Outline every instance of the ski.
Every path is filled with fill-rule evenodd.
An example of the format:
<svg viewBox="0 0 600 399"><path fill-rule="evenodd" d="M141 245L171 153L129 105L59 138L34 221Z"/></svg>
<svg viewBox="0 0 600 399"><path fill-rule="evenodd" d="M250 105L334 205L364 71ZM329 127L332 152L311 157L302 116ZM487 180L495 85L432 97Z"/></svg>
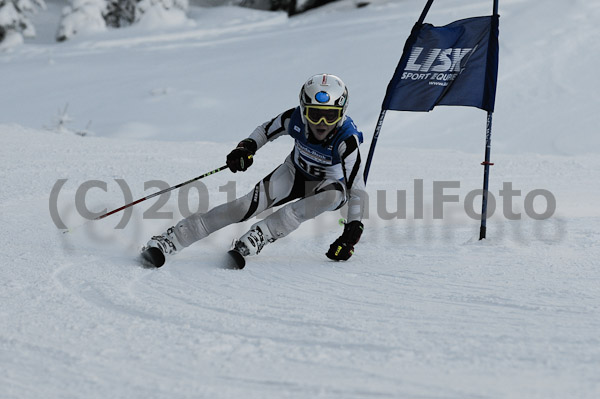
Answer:
<svg viewBox="0 0 600 399"><path fill-rule="evenodd" d="M161 250L152 246L141 251L139 258L140 262L144 268L161 268L165 263L165 257ZM244 268L246 263L244 256L238 251L234 249L227 252L224 268L235 270L240 270Z"/></svg>
<svg viewBox="0 0 600 399"><path fill-rule="evenodd" d="M155 247L148 247L143 250L140 255L140 259L143 266L149 268L159 268L164 265L165 261L165 257L161 250Z"/></svg>
<svg viewBox="0 0 600 399"><path fill-rule="evenodd" d="M240 270L244 268L246 262L244 256L238 251L234 249L227 251L228 257L228 264L225 266L229 269L231 269Z"/></svg>

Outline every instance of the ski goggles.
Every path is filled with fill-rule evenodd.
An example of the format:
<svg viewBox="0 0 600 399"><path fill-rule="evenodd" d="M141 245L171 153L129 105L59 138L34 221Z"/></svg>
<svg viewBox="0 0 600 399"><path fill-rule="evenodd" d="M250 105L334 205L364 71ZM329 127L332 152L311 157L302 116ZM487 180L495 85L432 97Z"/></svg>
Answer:
<svg viewBox="0 0 600 399"><path fill-rule="evenodd" d="M305 108L304 115L309 122L316 125L322 122L329 126L337 124L342 118L342 108L336 107L326 106L310 105L306 105Z"/></svg>

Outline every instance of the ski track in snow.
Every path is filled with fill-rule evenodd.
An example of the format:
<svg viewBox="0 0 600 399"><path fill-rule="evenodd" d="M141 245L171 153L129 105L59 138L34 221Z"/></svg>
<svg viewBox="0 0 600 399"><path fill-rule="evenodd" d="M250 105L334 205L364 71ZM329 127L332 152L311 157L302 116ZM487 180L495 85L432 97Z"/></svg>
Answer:
<svg viewBox="0 0 600 399"><path fill-rule="evenodd" d="M69 228L83 223L74 206L77 188L87 180L105 180L108 189L92 188L85 199L90 212L119 207L126 200L115 179L123 179L135 200L157 189L144 189L144 181L161 180L173 185L220 166L226 153L259 122L293 103L300 81L320 68L339 70L353 89L350 110L367 137L362 152L366 154L380 100L406 37L423 4L381 1L360 11L344 1L287 21L286 16L227 7L192 11L196 26L149 34L135 29L56 44L29 44L0 55L0 64L8 71L0 81L12 103L3 103L0 125L0 223L0 355L0 398L8 398L453 398L596 398L600 396L600 268L599 158L597 152L595 98L581 89L592 84L572 58L594 65L599 6L585 2L542 4L516 0L501 2L501 66L492 152L491 192L497 200L495 215L488 220L488 240L477 241L479 222L464 215L466 193L480 188L484 118L480 111L440 110L426 114L391 113L386 119L368 182L370 204L365 233L349 263L329 262L323 254L340 232L335 212L304 225L291 236L268 246L240 272L220 268L230 243L253 222L232 226L187 249L159 270L142 269L135 258L142 243L180 218L179 191L159 210L175 214L171 220L145 218L155 199L136 206L125 229L115 229L123 215L115 215L62 235L50 216L52 188L58 179L66 179L55 208ZM234 181L237 195L245 193L282 161L291 148L292 141L283 137L259 152L249 172L233 175L227 171L202 179L211 207L226 200L225 182ZM91 117L97 138L41 129L66 102L76 117L76 128ZM536 188L550 191L556 198L556 212L549 220L535 221L525 213L524 196ZM487 6L452 1L433 5L430 22L440 24L470 15L490 12ZM433 182L460 180L458 204L445 204L443 221L432 219ZM387 213L396 211L396 190L406 190L406 218L383 220L377 198L385 189ZM506 220L500 191L505 181L521 192L510 207L522 220ZM310 39L306 46L291 46L325 25L339 33L324 41ZM423 179L424 219L414 219L415 179ZM187 198L191 210L206 205L206 199L191 189ZM311 61L287 68L274 68L295 57ZM528 27L538 13L544 13L539 25ZM384 46L398 37L397 50ZM534 203L538 213L546 206L543 201ZM561 40L568 28L574 35ZM364 75L376 65L377 74ZM339 53L327 54L332 45Z"/></svg>
<svg viewBox="0 0 600 399"><path fill-rule="evenodd" d="M243 232L244 228L227 229L219 238L196 244L160 270L145 270L136 263L134 250L148 237L147 222L136 212L126 230L112 230L117 221L108 219L65 235L58 233L48 215L49 176L70 178L59 196L59 208L67 216L76 185L90 178L123 178L135 184L159 176L172 183L188 170L191 177L201 166L191 162L200 146L214 148L203 164L216 165L227 144L190 143L184 150L176 143L164 144L159 151L174 160L168 171L153 162L153 150L141 153L136 142L121 141L115 154L113 140L81 137L3 126L0 130L7 154L16 153L24 135L31 137L31 153L14 159L2 170L21 169L20 175L6 174L7 189L3 194L3 221L8 225L26 227L1 233L6 246L2 270L4 327L1 339L7 372L0 378L7 397L37 397L50 387L59 397L102 396L116 391L118 396L268 397L283 394L288 397L502 397L506 395L560 397L575 392L591 398L598 388L594 364L598 364L598 268L598 215L543 221L490 221L489 240L476 242L477 221L457 217L449 223L435 220L387 222L372 218L355 257L344 265L326 261L322 254L338 233L335 217L321 219L302 227L293 237L269 246L242 271L222 270L219 265L231 239ZM535 168L552 169L551 174L581 185L577 191L585 190L585 176L580 177L571 157L513 157L504 164L498 155L498 167L526 188L549 185L536 177ZM476 155L438 152L438 161L455 165L443 174L425 161L429 150L414 150L399 165L411 176L470 175ZM245 190L278 163L291 142L270 144L282 150L264 154L240 182ZM373 184L372 199L376 189L398 190L398 182L386 179ZM386 176L399 166L377 163L372 176ZM119 206L121 194L112 186L105 198ZM123 168L121 174L101 169L107 159ZM70 158L52 162L54 152L69 147ZM391 149L381 149L380 159L393 159ZM223 182L215 177L205 184L213 190ZM592 157L579 160L590 166L599 163ZM516 175L527 161L530 174ZM16 180L30 182L28 190ZM37 252L30 249L34 236ZM55 166L66 174L56 175Z"/></svg>

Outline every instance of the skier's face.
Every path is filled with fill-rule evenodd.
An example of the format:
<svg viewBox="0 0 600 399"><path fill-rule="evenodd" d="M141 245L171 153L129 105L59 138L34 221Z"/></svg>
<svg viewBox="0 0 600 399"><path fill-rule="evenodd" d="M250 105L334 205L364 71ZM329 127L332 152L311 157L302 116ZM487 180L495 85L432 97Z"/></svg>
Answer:
<svg viewBox="0 0 600 399"><path fill-rule="evenodd" d="M309 120L308 125L312 134L317 141L322 141L332 132L336 125L328 125L322 121L317 124L313 124Z"/></svg>

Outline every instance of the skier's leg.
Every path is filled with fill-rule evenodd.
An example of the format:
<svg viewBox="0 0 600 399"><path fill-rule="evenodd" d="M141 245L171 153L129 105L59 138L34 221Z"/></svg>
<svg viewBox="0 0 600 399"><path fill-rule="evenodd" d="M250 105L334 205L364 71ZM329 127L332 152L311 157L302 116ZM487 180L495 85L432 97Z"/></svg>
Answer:
<svg viewBox="0 0 600 399"><path fill-rule="evenodd" d="M174 233L182 247L186 247L220 229L231 224L245 221L267 209L288 196L293 192L295 172L293 165L286 161L262 180L246 195L228 203L220 205L205 213L198 213L182 220L174 227Z"/></svg>
<svg viewBox="0 0 600 399"><path fill-rule="evenodd" d="M173 254L216 231L230 224L246 220L263 211L274 204L289 196L297 184L294 183L295 169L289 157L286 161L257 184L254 189L244 196L233 201L216 207L205 213L198 213L185 218L159 236L153 236L143 249L142 255L146 258L145 253L151 248L157 248L161 253L152 250L152 259L146 259L148 262L164 264L164 256Z"/></svg>
<svg viewBox="0 0 600 399"><path fill-rule="evenodd" d="M309 195L295 202L287 204L268 217L254 224L247 233L242 236L236 243L236 248L245 256L258 254L265 245L287 235L298 228L300 224L317 216L324 212L339 209L346 201L346 188L340 181L332 180L325 180L309 190Z"/></svg>

